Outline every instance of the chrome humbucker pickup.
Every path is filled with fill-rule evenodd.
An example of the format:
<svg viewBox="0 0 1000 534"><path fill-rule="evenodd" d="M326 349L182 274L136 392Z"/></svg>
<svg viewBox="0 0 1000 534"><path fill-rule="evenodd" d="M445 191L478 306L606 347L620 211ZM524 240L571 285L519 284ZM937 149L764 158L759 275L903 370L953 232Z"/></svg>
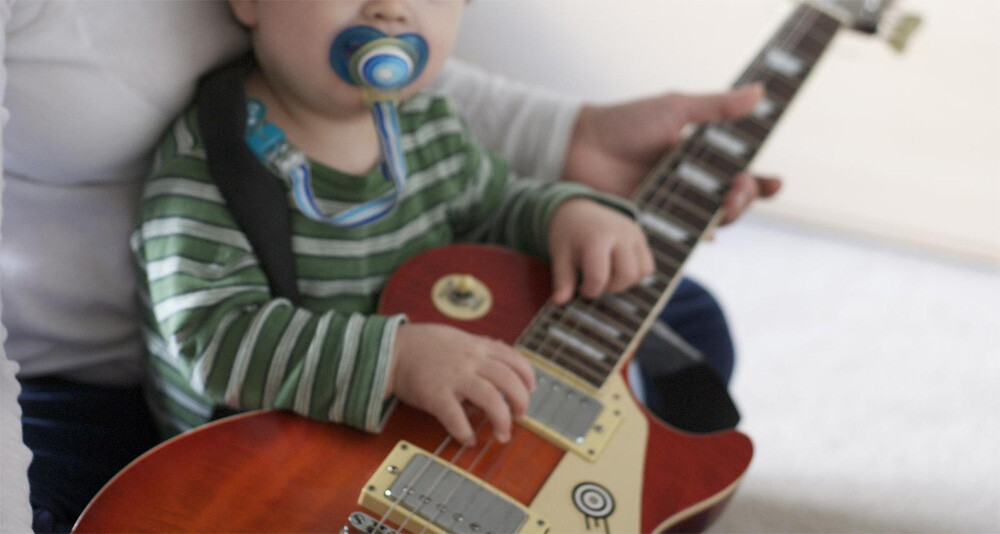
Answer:
<svg viewBox="0 0 1000 534"><path fill-rule="evenodd" d="M359 499L360 505L398 525L403 525L398 530L467 534L509 533L542 534L548 532L548 523L530 510L479 478L422 450L409 442L400 441L368 482Z"/></svg>
<svg viewBox="0 0 1000 534"><path fill-rule="evenodd" d="M575 384L567 373L560 373L558 369L521 348L535 362L536 388L532 394L527 412L518 422L555 445L591 461L595 460L608 442L621 421L621 410L615 405L623 399L622 393L605 391L603 396L591 394L585 384Z"/></svg>

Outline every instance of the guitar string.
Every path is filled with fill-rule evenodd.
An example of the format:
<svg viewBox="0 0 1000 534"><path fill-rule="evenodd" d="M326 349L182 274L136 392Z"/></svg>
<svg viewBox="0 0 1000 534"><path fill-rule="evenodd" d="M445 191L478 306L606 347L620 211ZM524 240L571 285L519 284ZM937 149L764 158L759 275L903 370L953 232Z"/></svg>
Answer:
<svg viewBox="0 0 1000 534"><path fill-rule="evenodd" d="M423 494L418 496L418 500L420 503L416 508L412 508L398 527L398 531L401 533L408 522L423 509L424 505L428 504L431 500L431 496L450 471L446 464L442 464L442 469L430 486ZM464 444L453 456L449 463L456 464L459 458L470 446ZM478 435L488 419L484 416L476 428L474 435ZM420 472L423 473L433 460L433 457ZM487 443L486 448L493 441L492 437ZM415 486L420 477L415 477L414 482ZM426 523L423 528L426 529ZM405 498L405 491L403 495Z"/></svg>
<svg viewBox="0 0 1000 534"><path fill-rule="evenodd" d="M427 470L432 464L433 459L440 458L440 454L453 439L450 432L430 455L428 461L414 476L411 484L415 486ZM378 523L375 526L373 532L377 531L383 528L388 517L403 500L410 491L406 487L400 489L400 495L395 499L387 510L380 518ZM464 452L469 446L463 443L452 457L452 462L456 461ZM478 433L486 419L484 418L476 428L474 433ZM396 530L401 533L401 527Z"/></svg>
<svg viewBox="0 0 1000 534"><path fill-rule="evenodd" d="M441 502L438 506L438 511L424 526L420 533L421 534L427 531L428 526L432 523L436 522L437 518L448 510L447 504L458 489L461 484L455 484L449 493L441 499ZM484 457L486 453L496 441L494 437L491 437L465 470L470 473L474 473L475 468ZM468 508L478 495L482 493L483 487L477 484L478 488L475 495L463 509L458 512L460 513Z"/></svg>
<svg viewBox="0 0 1000 534"><path fill-rule="evenodd" d="M764 59L766 53L777 46L777 36L771 40L771 41L762 51L746 70L735 85L738 86L746 82L749 77L758 73L760 64ZM422 509L423 505L429 502L429 497L437 487L443 479L445 474L448 472L446 467L438 476L426 493L428 500L421 499L422 504L408 513L406 519L398 526L398 531L401 532L410 519ZM658 190L654 190L650 196L650 200L660 196L664 200L654 209L660 209L673 200L678 188L682 185L679 180L667 186L673 188L664 195ZM807 18L808 10L803 14L794 14L800 19L794 22L792 29L785 34L786 42L779 45L783 48L788 43L788 39L792 38L797 32L798 27L802 25ZM466 470L471 473L479 462L484 458L487 451L491 447L495 440L491 437L489 441L485 444L476 457ZM389 515L395 508L405 497L407 493L404 489L398 498L380 520L376 528L381 528ZM500 465L500 461L494 461L488 472L480 479L487 481L492 477L496 470ZM699 159L704 153L707 148L702 141L694 150L693 159ZM438 447L432 455L432 458L439 458L440 453L451 439L450 434ZM439 506L439 511L430 521L424 525L421 532L425 532L430 524L434 522L447 508L443 508ZM455 454L451 463L453 463L468 449L468 445L463 445ZM456 485L443 500L442 507L451 498L458 489L458 485ZM430 465L429 461L414 478L414 483L422 477L424 473ZM565 342L558 345L553 354L553 357L558 357L560 353L565 346ZM511 443L524 430L519 426L515 426L515 434L512 438ZM589 303L587 311L592 313L597 300L595 299ZM778 117L787 107L791 100L795 95L794 91L792 95L785 103ZM477 434L487 420L484 416L477 428ZM477 495L486 490L485 487L478 484ZM649 193L649 191L643 191L640 193L636 194L634 198L641 198L642 195ZM801 85L801 80L796 80L797 86L793 89L797 92ZM684 141L694 144L696 140L693 136ZM571 327L571 332L575 334L579 326ZM488 511L496 505L492 504L485 509ZM772 123L771 129L775 125L778 119L776 118ZM510 443L503 446L505 450L509 449ZM651 184L656 182L656 180L648 180L647 183ZM808 34L809 28L807 28L806 32L802 34L803 37ZM753 150L759 149L759 145L763 142L763 139L758 142L758 147ZM671 276L678 276L679 270ZM464 511L468 509L469 504L466 504ZM476 499L474 498L469 501L470 504ZM746 162L743 169L750 163ZM819 15L818 13L814 18L818 19ZM645 182L642 186L648 186ZM806 6L800 6L801 9ZM555 360L557 364L559 360Z"/></svg>
<svg viewBox="0 0 1000 534"><path fill-rule="evenodd" d="M424 505L430 502L430 497L449 471L446 465L441 472L426 491L424 495L427 499L420 498L421 505L409 510L404 519L397 528L397 532L401 532L407 523L422 509ZM450 434L438 447L429 460L414 477L411 484L415 486L420 480L430 466L433 459L440 459L440 453L451 439ZM495 441L493 434L470 465L465 470L471 473L475 467ZM381 528L391 513L405 498L408 492L404 490L386 513L382 517L375 528ZM456 464L459 458L465 451L470 449L470 445L463 445L447 463ZM478 435L488 420L483 412L482 418L477 425L474 434ZM457 489L458 485L444 498L444 502L451 498ZM442 511L439 507L439 512L431 519L432 523ZM425 524L421 532L425 532L429 525ZM483 486L479 485L478 493L483 491ZM468 505L458 512L467 510ZM477 408L473 413L482 412ZM520 428L515 427L515 435Z"/></svg>
<svg viewBox="0 0 1000 534"><path fill-rule="evenodd" d="M740 78L736 85L740 84L747 76L763 70L758 68L764 60L767 52L775 48L784 48L807 18L808 12L805 5L800 5L781 28L788 27L790 22L792 27L785 32L781 31L764 46L762 50ZM539 349L548 342L555 346L548 359L558 364L568 361L574 357L568 351L569 347L567 341L553 340L547 335L538 343ZM666 187L671 188L664 194L657 190L652 191L651 200L659 196L664 199L662 203L653 209L659 209L672 200L678 189L682 184L678 179ZM650 188L657 183L658 179L651 179L640 184L640 190L633 198L637 199L650 192ZM593 314L601 297L583 304L585 312ZM568 327L571 334L579 334L582 325L578 321L577 326L559 325ZM617 357L604 379L606 379L624 354ZM682 143L694 144L697 140L694 135L685 139ZM705 148L703 144L694 150L700 150L695 157L703 156ZM580 299L575 297L565 308L579 303ZM681 272L678 268L672 276L671 280ZM661 293L657 301L664 297ZM555 307L550 304L546 307ZM658 307L654 304L653 308Z"/></svg>

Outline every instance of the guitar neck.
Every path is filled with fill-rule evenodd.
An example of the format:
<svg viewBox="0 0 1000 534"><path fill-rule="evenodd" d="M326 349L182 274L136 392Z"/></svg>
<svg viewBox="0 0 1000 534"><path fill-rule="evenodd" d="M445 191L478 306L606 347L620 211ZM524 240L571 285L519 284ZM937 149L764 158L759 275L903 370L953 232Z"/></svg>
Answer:
<svg viewBox="0 0 1000 534"><path fill-rule="evenodd" d="M518 341L518 345L572 373L597 389L617 370L622 359L631 352L660 311L679 280L678 273L703 235L717 220L723 200L736 175L747 168L795 96L841 26L841 20L821 8L808 4L799 4L735 83L735 87L758 82L765 87L765 96L748 118L701 126L664 157L649 176L641 183L632 199L640 211L640 221L647 235L656 263L656 272L644 282L616 295L607 294L594 301L577 297L561 307L550 303L542 308Z"/></svg>

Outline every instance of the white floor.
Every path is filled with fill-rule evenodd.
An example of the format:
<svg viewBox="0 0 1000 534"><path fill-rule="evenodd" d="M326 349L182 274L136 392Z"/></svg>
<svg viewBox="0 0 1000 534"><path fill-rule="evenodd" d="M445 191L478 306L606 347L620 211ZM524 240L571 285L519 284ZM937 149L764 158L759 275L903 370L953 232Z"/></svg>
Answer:
<svg viewBox="0 0 1000 534"><path fill-rule="evenodd" d="M1000 273L872 243L782 225L752 215L698 248L686 271L709 285L721 299L734 331L739 356L733 391L743 414L742 430L754 440L757 454L729 509L712 528L712 532L1000 532Z"/></svg>

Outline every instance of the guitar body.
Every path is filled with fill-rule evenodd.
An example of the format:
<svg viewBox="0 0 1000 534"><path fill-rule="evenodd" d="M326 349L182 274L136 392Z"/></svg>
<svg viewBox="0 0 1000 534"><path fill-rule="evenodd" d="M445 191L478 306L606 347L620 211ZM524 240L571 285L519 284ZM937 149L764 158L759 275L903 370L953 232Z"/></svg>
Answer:
<svg viewBox="0 0 1000 534"><path fill-rule="evenodd" d="M390 416L383 432L376 435L273 411L253 412L218 421L174 438L137 459L98 494L76 524L76 532L167 531L334 531L346 526L351 513L365 510L356 503L371 477L401 439L433 452L448 436L432 416L400 404ZM736 431L697 436L678 431L653 418L632 396L623 371L610 377L600 390L621 399L621 422L595 461L562 450L523 426L517 426L509 445L490 442L488 424L481 424L476 446L455 457L458 447L452 444L439 454L545 518L550 532L654 532L666 530L701 531L721 510L743 476L753 454L750 439ZM439 322L513 343L550 294L550 273L545 263L503 248L473 245L457 245L421 253L399 269L385 288L380 312L387 314L405 312L412 322ZM487 314L473 321L454 319L441 313L431 299L431 289L442 276L453 273L472 274L491 290L494 303Z"/></svg>

